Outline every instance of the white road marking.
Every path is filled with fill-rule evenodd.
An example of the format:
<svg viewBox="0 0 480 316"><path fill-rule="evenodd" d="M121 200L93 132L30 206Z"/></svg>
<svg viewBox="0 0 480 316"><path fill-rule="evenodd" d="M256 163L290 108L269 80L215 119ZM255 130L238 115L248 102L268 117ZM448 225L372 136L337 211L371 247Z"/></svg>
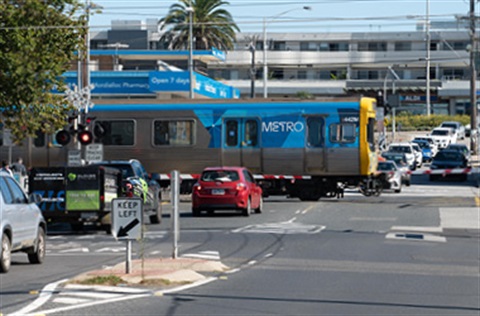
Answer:
<svg viewBox="0 0 480 316"><path fill-rule="evenodd" d="M395 217L352 217L348 219L351 221L372 221L370 222L379 221L395 221L398 219Z"/></svg>
<svg viewBox="0 0 480 316"><path fill-rule="evenodd" d="M421 234L409 233L391 232L386 235L386 239L398 239L416 241L438 242L446 242L446 238L442 236L433 235L429 234Z"/></svg>
<svg viewBox="0 0 480 316"><path fill-rule="evenodd" d="M299 223L295 223L291 221L286 222L276 223L270 223L254 225L249 225L231 231L234 233L258 233L281 234L313 234L318 233L325 229L325 226L313 225L308 225Z"/></svg>
<svg viewBox="0 0 480 316"><path fill-rule="evenodd" d="M68 281L68 279L64 279L59 281L48 284L42 289L38 297L35 301L23 308L18 311L11 314L11 316L18 315L23 315L27 314L36 309L40 307L50 299L58 285L67 281Z"/></svg>
<svg viewBox="0 0 480 316"><path fill-rule="evenodd" d="M86 299L71 297L57 297L52 300L54 303L71 305L76 304L80 304L93 301L90 299Z"/></svg>
<svg viewBox="0 0 480 316"><path fill-rule="evenodd" d="M218 251L201 251L203 252L195 253L189 253L181 255L181 257L188 258L194 258L212 260L221 260L220 255Z"/></svg>
<svg viewBox="0 0 480 316"><path fill-rule="evenodd" d="M124 252L126 251L126 247L105 247L107 248L102 248L95 251L95 252L99 253L104 252L113 252L117 253L120 252Z"/></svg>
<svg viewBox="0 0 480 316"><path fill-rule="evenodd" d="M77 248L62 250L59 251L59 253L65 253L80 252L85 253L89 252L89 249L85 247L80 247L82 248Z"/></svg>

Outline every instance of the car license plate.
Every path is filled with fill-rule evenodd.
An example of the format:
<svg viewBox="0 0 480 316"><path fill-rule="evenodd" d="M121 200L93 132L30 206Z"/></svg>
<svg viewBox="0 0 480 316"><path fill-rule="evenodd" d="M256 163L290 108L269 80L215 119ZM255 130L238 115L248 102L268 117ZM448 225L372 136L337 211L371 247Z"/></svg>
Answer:
<svg viewBox="0 0 480 316"><path fill-rule="evenodd" d="M226 192L222 189L212 189L212 195L224 195L225 193Z"/></svg>

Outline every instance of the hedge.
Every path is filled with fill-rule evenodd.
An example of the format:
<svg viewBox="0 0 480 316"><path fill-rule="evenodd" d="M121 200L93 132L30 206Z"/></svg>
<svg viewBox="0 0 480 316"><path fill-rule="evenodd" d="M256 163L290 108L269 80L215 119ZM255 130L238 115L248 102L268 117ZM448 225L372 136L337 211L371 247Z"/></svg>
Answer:
<svg viewBox="0 0 480 316"><path fill-rule="evenodd" d="M428 116L424 115L412 115L403 113L395 117L397 129L405 131L411 131L416 130L420 131L425 130L431 130L431 129L439 126L442 122L447 121L455 121L459 122L464 125L470 124L470 115L432 115ZM392 121L391 117L386 120L386 128L391 129L392 125Z"/></svg>

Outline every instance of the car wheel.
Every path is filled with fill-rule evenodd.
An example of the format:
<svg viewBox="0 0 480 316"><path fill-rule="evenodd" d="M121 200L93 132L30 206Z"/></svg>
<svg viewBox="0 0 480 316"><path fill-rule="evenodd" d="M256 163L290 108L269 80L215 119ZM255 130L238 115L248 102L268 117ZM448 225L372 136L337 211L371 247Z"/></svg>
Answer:
<svg viewBox="0 0 480 316"><path fill-rule="evenodd" d="M400 184L399 188L393 191L396 193L400 193L402 190L402 184Z"/></svg>
<svg viewBox="0 0 480 316"><path fill-rule="evenodd" d="M257 209L255 209L255 213L259 214L262 213L263 207L263 198L264 197L260 196L259 205Z"/></svg>
<svg viewBox="0 0 480 316"><path fill-rule="evenodd" d="M192 216L196 217L200 216L201 211L199 210L201 209L196 208L192 208Z"/></svg>
<svg viewBox="0 0 480 316"><path fill-rule="evenodd" d="M32 249L32 252L27 253L29 262L33 264L39 264L43 263L45 257L46 247L45 230L41 227L39 227L38 234L36 242L36 246Z"/></svg>
<svg viewBox="0 0 480 316"><path fill-rule="evenodd" d="M3 233L1 241L0 258L0 271L1 273L5 273L9 271L11 263L11 245L9 237L4 233Z"/></svg>
<svg viewBox="0 0 480 316"><path fill-rule="evenodd" d="M250 217L251 211L251 203L250 198L248 198L247 203L247 205L245 209L243 209L243 215L248 217L249 215Z"/></svg>
<svg viewBox="0 0 480 316"><path fill-rule="evenodd" d="M158 206L155 210L155 214L149 216L150 224L159 224L161 223L162 215L162 207L160 201L158 205Z"/></svg>

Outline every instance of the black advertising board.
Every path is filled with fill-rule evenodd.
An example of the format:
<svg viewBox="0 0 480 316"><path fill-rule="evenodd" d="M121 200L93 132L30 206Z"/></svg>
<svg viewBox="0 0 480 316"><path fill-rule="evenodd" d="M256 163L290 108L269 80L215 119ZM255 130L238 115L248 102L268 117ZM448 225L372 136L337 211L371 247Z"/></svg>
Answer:
<svg viewBox="0 0 480 316"><path fill-rule="evenodd" d="M65 211L65 187L64 183L65 177L65 168L61 167L47 167L43 168L33 168L30 173L29 178L29 192L38 194L42 197L42 201L39 207L44 214L50 212L61 211Z"/></svg>

